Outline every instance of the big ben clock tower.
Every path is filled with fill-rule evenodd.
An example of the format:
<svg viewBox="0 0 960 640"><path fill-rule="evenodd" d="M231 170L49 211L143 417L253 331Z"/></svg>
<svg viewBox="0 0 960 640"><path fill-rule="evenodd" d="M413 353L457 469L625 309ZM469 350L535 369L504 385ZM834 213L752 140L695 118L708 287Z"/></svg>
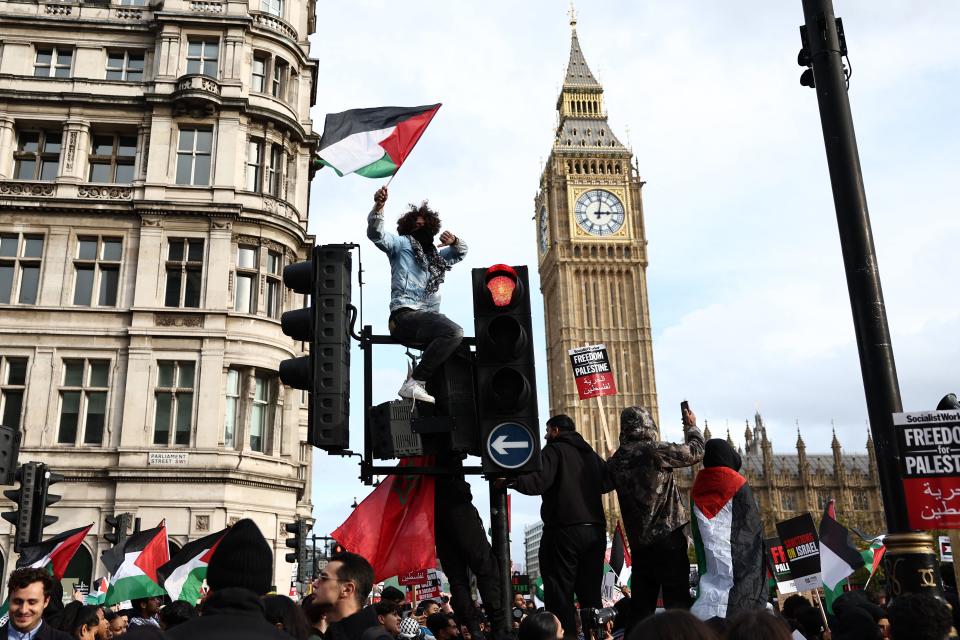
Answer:
<svg viewBox="0 0 960 640"><path fill-rule="evenodd" d="M602 88L589 69L577 38L575 15L571 13L571 47L565 79L556 106L560 118L551 152L543 170L535 202L540 278L544 303L549 383L550 412L570 414L584 438L605 458L608 450L602 427L600 408L596 400L579 401L567 350L590 344L606 344L619 395L604 398L604 411L615 449L619 431L619 411L626 406L638 404L648 407L659 422L646 277L647 253L641 190L644 183L631 165L632 154L609 129ZM616 501L607 500L608 512Z"/></svg>

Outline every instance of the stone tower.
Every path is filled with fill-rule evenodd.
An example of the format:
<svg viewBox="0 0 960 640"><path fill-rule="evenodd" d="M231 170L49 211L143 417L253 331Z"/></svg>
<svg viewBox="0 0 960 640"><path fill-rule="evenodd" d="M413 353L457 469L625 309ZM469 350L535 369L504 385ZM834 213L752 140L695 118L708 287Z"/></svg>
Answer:
<svg viewBox="0 0 960 640"><path fill-rule="evenodd" d="M651 331L646 280L647 256L641 190L643 183L632 163L632 152L618 140L608 123L602 87L587 64L577 36L576 19L572 15L569 63L556 107L559 120L553 145L541 177L535 204L540 278L544 303L548 369L550 414L565 413L573 418L583 436L602 455L617 444L619 411L623 406L643 404L658 418ZM612 437L609 443L605 440L598 402L579 400L570 365L568 349L598 343L606 344L619 395L603 398L604 413Z"/></svg>

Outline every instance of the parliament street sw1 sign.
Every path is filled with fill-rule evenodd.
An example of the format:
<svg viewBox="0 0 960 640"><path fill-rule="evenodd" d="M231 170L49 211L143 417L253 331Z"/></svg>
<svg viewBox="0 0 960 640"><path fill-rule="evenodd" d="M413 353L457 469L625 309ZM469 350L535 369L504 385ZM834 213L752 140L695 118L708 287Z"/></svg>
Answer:
<svg viewBox="0 0 960 640"><path fill-rule="evenodd" d="M893 414L893 422L897 433L901 465L901 471L910 527L919 530L944 529L960 529L960 411L947 410Z"/></svg>
<svg viewBox="0 0 960 640"><path fill-rule="evenodd" d="M602 345L591 345L568 350L580 400L603 396L616 395L617 391L613 373L611 369L606 348Z"/></svg>
<svg viewBox="0 0 960 640"><path fill-rule="evenodd" d="M522 425L510 422L504 422L492 429L487 439L486 446L489 457L496 464L505 469L516 469L526 464L532 456L534 447L530 431Z"/></svg>

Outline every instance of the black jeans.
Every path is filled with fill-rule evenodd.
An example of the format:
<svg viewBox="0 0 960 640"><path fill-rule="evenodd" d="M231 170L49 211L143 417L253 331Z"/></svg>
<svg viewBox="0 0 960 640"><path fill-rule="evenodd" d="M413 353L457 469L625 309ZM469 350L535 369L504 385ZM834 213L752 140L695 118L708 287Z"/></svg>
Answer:
<svg viewBox="0 0 960 640"><path fill-rule="evenodd" d="M391 313L389 327L391 337L408 346L423 346L423 352L419 362L413 371L413 379L426 382L457 348L462 341L463 329L444 315L439 313L400 308Z"/></svg>
<svg viewBox="0 0 960 640"><path fill-rule="evenodd" d="M576 525L544 529L539 548L539 562L543 583L545 608L556 615L562 625L565 637L569 639L577 638L576 610L574 604L574 593L582 609L600 607L606 537L604 525Z"/></svg>
<svg viewBox="0 0 960 640"><path fill-rule="evenodd" d="M688 544L682 526L665 537L645 546L631 545L631 551L633 571L631 583L632 593L633 620L636 624L655 612L658 595L662 589L664 609L679 608L688 609L691 605L689 576L690 562L687 554Z"/></svg>

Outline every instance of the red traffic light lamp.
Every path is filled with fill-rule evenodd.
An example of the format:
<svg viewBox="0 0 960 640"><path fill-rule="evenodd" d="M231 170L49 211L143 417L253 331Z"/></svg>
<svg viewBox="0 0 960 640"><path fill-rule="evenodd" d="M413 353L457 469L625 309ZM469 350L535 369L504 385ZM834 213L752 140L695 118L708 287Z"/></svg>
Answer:
<svg viewBox="0 0 960 640"><path fill-rule="evenodd" d="M505 307L510 306L514 299L514 295L518 287L518 275L515 269L505 264L496 264L487 269L484 278L486 288L495 307Z"/></svg>

